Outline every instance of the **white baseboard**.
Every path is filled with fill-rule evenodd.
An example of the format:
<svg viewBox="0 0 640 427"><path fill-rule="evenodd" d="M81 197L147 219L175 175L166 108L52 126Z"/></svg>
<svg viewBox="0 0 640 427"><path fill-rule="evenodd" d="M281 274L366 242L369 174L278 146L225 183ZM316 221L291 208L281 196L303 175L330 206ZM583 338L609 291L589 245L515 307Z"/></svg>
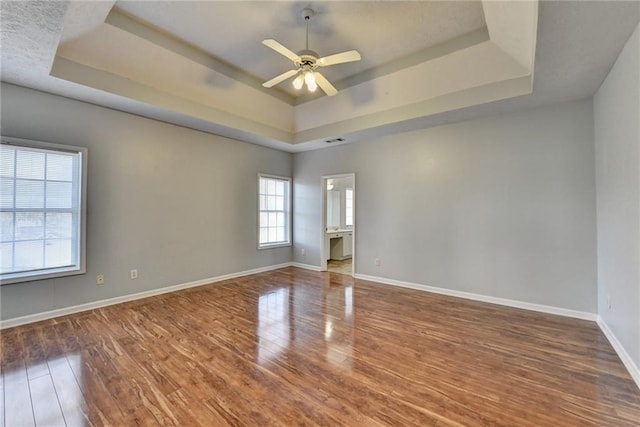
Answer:
<svg viewBox="0 0 640 427"><path fill-rule="evenodd" d="M379 283L435 293L440 294L506 306L557 315L585 320L596 321L598 317L595 313L584 312L557 307L537 304L478 294L425 285L360 274L353 275L357 279L366 280Z"/></svg>
<svg viewBox="0 0 640 427"><path fill-rule="evenodd" d="M609 341L633 379L637 386L640 388L640 370L622 345L603 319L598 314L566 309L557 307L535 304L513 300L441 288L384 278L359 274L355 274L354 278L390 285L414 289L446 295L518 308L586 320L595 321Z"/></svg>
<svg viewBox="0 0 640 427"><path fill-rule="evenodd" d="M600 328L611 344L638 387L640 389L640 370L615 335L601 316L598 316L597 323Z"/></svg>
<svg viewBox="0 0 640 427"><path fill-rule="evenodd" d="M53 318L121 303L145 298L157 295L173 292L180 290L204 285L245 276L292 266L293 262L286 263L253 269L180 284L160 288L142 292L87 303L58 309L40 313L8 319L0 321L0 330Z"/></svg>
<svg viewBox="0 0 640 427"><path fill-rule="evenodd" d="M290 265L295 267L309 270L319 272L321 271L321 268L318 266L294 262L293 261Z"/></svg>
<svg viewBox="0 0 640 427"><path fill-rule="evenodd" d="M379 283L479 301L512 307L587 320L596 321L636 383L640 389L640 369L636 365L617 338L602 318L597 314L495 297L395 280L360 274L355 274L353 278ZM54 310L0 321L0 330L71 314L158 295L241 277L279 269L292 266L313 271L320 271L320 267L296 262L291 262L248 270L170 286L138 293L111 298Z"/></svg>

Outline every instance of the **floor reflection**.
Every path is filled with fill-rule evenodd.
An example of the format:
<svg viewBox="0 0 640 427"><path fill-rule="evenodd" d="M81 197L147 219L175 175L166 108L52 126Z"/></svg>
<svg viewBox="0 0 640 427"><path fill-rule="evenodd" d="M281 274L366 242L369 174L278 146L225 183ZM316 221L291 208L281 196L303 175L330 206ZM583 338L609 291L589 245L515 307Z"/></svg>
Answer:
<svg viewBox="0 0 640 427"><path fill-rule="evenodd" d="M353 364L353 285L333 285L325 288L325 320L324 335L326 343L326 360L333 365L344 368L352 368Z"/></svg>
<svg viewBox="0 0 640 427"><path fill-rule="evenodd" d="M353 288L352 281L331 279L327 276L323 286L312 290L284 287L270 290L259 296L257 311L258 316L257 333L257 363L264 365L280 357L294 345L294 340L302 346L307 346L313 341L315 348L324 353L327 361L332 365L344 368L351 368L353 364L354 323L353 296ZM317 315L321 315L322 323L317 324ZM322 301L321 306L316 303Z"/></svg>
<svg viewBox="0 0 640 427"><path fill-rule="evenodd" d="M263 364L278 356L288 348L291 339L290 332L290 319L289 298L290 292L289 288L280 288L259 296L258 305L258 363Z"/></svg>
<svg viewBox="0 0 640 427"><path fill-rule="evenodd" d="M82 357L78 352L65 355L24 365L21 363L19 368L12 369L5 367L3 374L4 392L4 414L3 420L5 426L31 426L35 425L52 426L87 426L87 407L81 390L82 378Z"/></svg>

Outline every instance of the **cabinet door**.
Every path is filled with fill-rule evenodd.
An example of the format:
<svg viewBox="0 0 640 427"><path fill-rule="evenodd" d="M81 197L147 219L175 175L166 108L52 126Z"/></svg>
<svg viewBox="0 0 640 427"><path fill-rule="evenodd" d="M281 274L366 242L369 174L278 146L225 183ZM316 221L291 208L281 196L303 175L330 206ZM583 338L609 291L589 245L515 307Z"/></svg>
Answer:
<svg viewBox="0 0 640 427"><path fill-rule="evenodd" d="M330 238L330 259L341 260L343 256L343 238L340 234L336 234L334 238Z"/></svg>
<svg viewBox="0 0 640 427"><path fill-rule="evenodd" d="M343 237L342 250L342 256L344 257L351 256L352 254L352 232L348 232L350 233L345 233Z"/></svg>

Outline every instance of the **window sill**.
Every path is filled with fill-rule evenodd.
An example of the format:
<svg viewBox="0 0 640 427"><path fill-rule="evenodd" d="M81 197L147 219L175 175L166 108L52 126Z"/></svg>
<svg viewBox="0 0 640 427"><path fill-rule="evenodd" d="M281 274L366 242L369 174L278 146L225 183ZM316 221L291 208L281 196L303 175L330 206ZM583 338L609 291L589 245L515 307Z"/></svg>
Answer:
<svg viewBox="0 0 640 427"><path fill-rule="evenodd" d="M33 281L50 279L75 275L85 274L86 270L83 268L79 268L76 266L71 267L67 267L52 269L37 273L32 272L14 273L8 273L1 276L0 283L2 285L7 285L28 282Z"/></svg>
<svg viewBox="0 0 640 427"><path fill-rule="evenodd" d="M288 242L284 243L280 243L266 244L260 245L258 246L258 250L262 250L275 248L288 247L292 246L292 244L291 242Z"/></svg>

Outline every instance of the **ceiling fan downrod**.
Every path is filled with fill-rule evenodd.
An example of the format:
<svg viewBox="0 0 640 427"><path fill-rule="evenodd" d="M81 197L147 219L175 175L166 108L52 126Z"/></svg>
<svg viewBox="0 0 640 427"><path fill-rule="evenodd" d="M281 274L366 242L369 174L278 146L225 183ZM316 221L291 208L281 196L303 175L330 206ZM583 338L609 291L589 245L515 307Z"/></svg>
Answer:
<svg viewBox="0 0 640 427"><path fill-rule="evenodd" d="M313 9L309 8L305 8L302 12L303 17L306 23L306 43L305 50L309 51L309 22L311 17L315 15L315 11Z"/></svg>

